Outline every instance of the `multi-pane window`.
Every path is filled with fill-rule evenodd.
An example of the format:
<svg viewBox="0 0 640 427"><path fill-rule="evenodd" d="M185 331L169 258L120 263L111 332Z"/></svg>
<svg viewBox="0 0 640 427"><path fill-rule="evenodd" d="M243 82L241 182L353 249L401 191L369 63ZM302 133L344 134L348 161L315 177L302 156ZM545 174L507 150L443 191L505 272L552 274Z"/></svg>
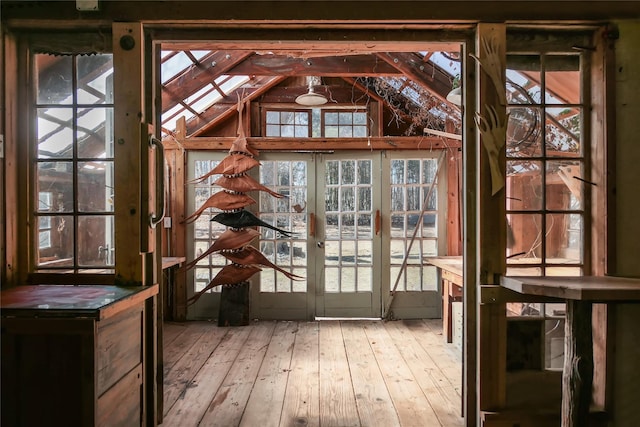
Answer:
<svg viewBox="0 0 640 427"><path fill-rule="evenodd" d="M585 267L585 198L584 183L588 180L586 120L589 107L582 82L586 81L582 54L573 52L509 54L507 58L507 94L509 118L506 143L507 253L507 275L551 276L558 275L583 275ZM531 325L540 323L544 336L544 367L549 368L562 368L565 304L511 303L506 305L511 320L519 317L531 320Z"/></svg>
<svg viewBox="0 0 640 427"><path fill-rule="evenodd" d="M261 160L260 172L260 182L270 189L286 197L278 198L264 192L260 192L259 197L260 210L259 211L260 220L293 234L290 238L266 227L261 227L260 246L260 251L270 262L287 271L303 278L307 278L307 243L305 238L307 234L306 205L308 199L307 176L307 162L286 160L274 161ZM260 292L307 292L307 280L292 280L276 269L264 268L260 274Z"/></svg>
<svg viewBox="0 0 640 427"><path fill-rule="evenodd" d="M369 136L368 115L365 110L349 109L327 109L313 108L304 110L267 110L265 114L265 123L264 136L269 137L296 138L318 137L335 138L356 138Z"/></svg>
<svg viewBox="0 0 640 427"><path fill-rule="evenodd" d="M398 282L397 291L425 291L437 289L436 271L434 266L424 266L424 257L438 255L438 214L437 159L398 159L391 161L390 177L391 187L391 235L390 247L391 255L390 264L392 287ZM402 267L406 256L406 267Z"/></svg>
<svg viewBox="0 0 640 427"><path fill-rule="evenodd" d="M310 123L310 110L302 111L266 111L266 132L265 136L270 137L282 137L289 138L296 137L305 138L311 136Z"/></svg>
<svg viewBox="0 0 640 427"><path fill-rule="evenodd" d="M33 235L36 270L73 271L112 268L114 264L114 225L113 202L114 189L113 134L113 63L111 54L53 56L44 54L35 54L34 59L36 97L34 106L36 121L35 184L33 213L37 220L38 227L34 228Z"/></svg>
<svg viewBox="0 0 640 427"><path fill-rule="evenodd" d="M337 138L364 137L368 136L367 117L367 113L363 111L323 111L323 136L331 138Z"/></svg>

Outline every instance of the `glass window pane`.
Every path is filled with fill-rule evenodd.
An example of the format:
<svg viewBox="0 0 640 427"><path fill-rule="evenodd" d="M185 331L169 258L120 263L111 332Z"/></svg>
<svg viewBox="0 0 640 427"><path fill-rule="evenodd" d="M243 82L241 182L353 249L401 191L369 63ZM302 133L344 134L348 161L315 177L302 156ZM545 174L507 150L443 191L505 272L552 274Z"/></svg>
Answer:
<svg viewBox="0 0 640 427"><path fill-rule="evenodd" d="M325 276L326 278L324 282L325 292L330 293L336 293L340 291L340 283L339 268L325 268Z"/></svg>
<svg viewBox="0 0 640 427"><path fill-rule="evenodd" d="M37 112L38 116L37 123L38 147L38 158L72 158L74 154L73 151L74 138L73 131L73 109L69 108L38 108Z"/></svg>
<svg viewBox="0 0 640 427"><path fill-rule="evenodd" d="M523 264L540 263L542 256L542 246L541 242L542 234L542 216L538 214L508 214L507 219L512 231L512 239L507 250L508 264Z"/></svg>
<svg viewBox="0 0 640 427"><path fill-rule="evenodd" d="M509 157L538 157L542 155L542 108L522 105L524 106L511 106L506 109L509 114L506 135L506 155Z"/></svg>
<svg viewBox="0 0 640 427"><path fill-rule="evenodd" d="M82 266L112 266L114 263L114 244L115 240L114 227L114 217L110 215L106 216L78 216L78 264Z"/></svg>
<svg viewBox="0 0 640 427"><path fill-rule="evenodd" d="M341 292L356 292L356 267L341 267Z"/></svg>
<svg viewBox="0 0 640 427"><path fill-rule="evenodd" d="M355 184L355 168L356 162L352 160L346 161L341 161L341 179L340 183L343 185L348 184Z"/></svg>
<svg viewBox="0 0 640 427"><path fill-rule="evenodd" d="M37 54L35 57L35 65L38 78L37 83L37 104L71 104L73 101L72 93L73 89L73 57L69 56L58 56L42 54Z"/></svg>
<svg viewBox="0 0 640 427"><path fill-rule="evenodd" d="M546 143L547 156L563 156L569 153L574 154L578 154L582 153L581 134L582 123L581 118L581 108L547 108Z"/></svg>
<svg viewBox="0 0 640 427"><path fill-rule="evenodd" d="M583 188L582 162L578 161L548 161L546 172L546 185L545 189L546 195L546 207L550 210L582 210Z"/></svg>
<svg viewBox="0 0 640 427"><path fill-rule="evenodd" d="M113 103L113 67L112 54L96 54L92 55L81 55L77 57L78 78L77 101L80 104L108 104Z"/></svg>
<svg viewBox="0 0 640 427"><path fill-rule="evenodd" d="M579 214L548 214L546 221L546 254L547 262L552 263L561 263L565 264L578 263L582 263L582 216Z"/></svg>
<svg viewBox="0 0 640 427"><path fill-rule="evenodd" d="M38 192L47 192L51 194L51 210L57 212L72 212L74 208L73 179L73 166L72 162L40 162L38 166L37 174Z"/></svg>
<svg viewBox="0 0 640 427"><path fill-rule="evenodd" d="M113 189L114 185L113 172L113 161L107 161L105 162L78 162L78 189L77 200L79 212L109 212L113 211Z"/></svg>
<svg viewBox="0 0 640 427"><path fill-rule="evenodd" d="M330 125L337 125L338 123L338 113L332 112L326 112L324 116L325 124Z"/></svg>
<svg viewBox="0 0 640 427"><path fill-rule="evenodd" d="M512 210L538 210L542 209L542 174L541 170L542 166L542 162L525 160L521 161L515 160L507 160L507 167L506 190L507 209Z"/></svg>
<svg viewBox="0 0 640 427"><path fill-rule="evenodd" d="M578 55L547 55L545 58L545 102L548 104L577 104L581 102L581 88L580 59Z"/></svg>
<svg viewBox="0 0 640 427"><path fill-rule="evenodd" d="M539 55L507 55L506 86L507 100L509 104L540 104L541 100L541 89L540 85L541 79L541 63Z"/></svg>
<svg viewBox="0 0 640 427"><path fill-rule="evenodd" d="M93 108L91 109L82 109L78 110L77 131L78 153L79 158L113 158L113 108Z"/></svg>
<svg viewBox="0 0 640 427"><path fill-rule="evenodd" d="M269 124L279 124L280 122L280 113L277 111L267 111L266 114L266 123Z"/></svg>
<svg viewBox="0 0 640 427"><path fill-rule="evenodd" d="M73 235L74 221L73 216L61 216L51 216L51 230L47 238L50 244L44 248L38 248L37 254L36 264L40 267L72 267L74 263L74 244ZM40 242L40 235L38 235L38 247Z"/></svg>
<svg viewBox="0 0 640 427"><path fill-rule="evenodd" d="M373 287L372 273L372 269L368 267L364 268L360 267L362 268L357 268L357 292L371 292Z"/></svg>

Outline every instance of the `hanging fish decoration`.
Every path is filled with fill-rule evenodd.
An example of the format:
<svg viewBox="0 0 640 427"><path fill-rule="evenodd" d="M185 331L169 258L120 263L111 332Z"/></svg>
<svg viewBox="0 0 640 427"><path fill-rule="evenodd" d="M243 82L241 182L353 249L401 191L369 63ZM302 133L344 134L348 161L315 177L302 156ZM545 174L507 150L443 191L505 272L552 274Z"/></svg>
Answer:
<svg viewBox="0 0 640 427"><path fill-rule="evenodd" d="M214 183L226 189L238 192L261 191L266 192L271 195L278 198L283 198L286 196L272 190L269 188L259 183L253 178L246 174L241 174L238 176L228 176L224 175L217 179Z"/></svg>
<svg viewBox="0 0 640 427"><path fill-rule="evenodd" d="M239 96L237 105L238 117L238 131L237 129L238 136L230 148L229 153L232 154L240 153L250 157L257 157L259 153L257 150L251 148L248 144L245 134L243 123L243 112L244 104L241 98Z"/></svg>
<svg viewBox="0 0 640 427"><path fill-rule="evenodd" d="M235 153L237 154L231 154L225 157L222 161L206 174L202 176L189 181L189 183L199 183L204 181L211 176L220 174L221 175L237 175L246 172L255 167L260 165L259 161L251 157L249 157L243 154Z"/></svg>
<svg viewBox="0 0 640 427"><path fill-rule="evenodd" d="M257 157L259 153L257 150L251 148L248 143L247 138L243 135L237 137L235 141L233 142L231 147L229 151L230 154L240 153L250 157Z"/></svg>
<svg viewBox="0 0 640 427"><path fill-rule="evenodd" d="M287 237L291 237L292 233L273 226L261 220L250 212L244 209L236 212L223 212L216 215L211 220L233 228L242 228L256 226L265 227L274 230Z"/></svg>
<svg viewBox="0 0 640 427"><path fill-rule="evenodd" d="M207 199L198 210L184 220L185 223L191 223L198 219L207 208L216 208L225 211L240 209L255 203L257 202L251 197L243 193L233 192L232 192L226 190L220 191L214 194Z"/></svg>
<svg viewBox="0 0 640 427"><path fill-rule="evenodd" d="M180 269L187 270L192 268L202 259L214 253L226 250L234 250L243 248L251 243L251 241L260 235L258 231L250 228L246 228L239 230L228 228L206 251L190 262L180 267Z"/></svg>
<svg viewBox="0 0 640 427"><path fill-rule="evenodd" d="M303 280L303 277L293 274L277 266L267 259L260 251L253 247L248 246L238 250L222 251L221 254L232 262L237 264L246 265L260 265L272 268L282 273L291 280Z"/></svg>
<svg viewBox="0 0 640 427"><path fill-rule="evenodd" d="M234 264L230 264L223 267L218 273L205 287L205 288L195 294L187 300L187 305L190 305L194 303L207 291L216 286L225 285L234 285L247 280L262 269L255 266L245 266Z"/></svg>

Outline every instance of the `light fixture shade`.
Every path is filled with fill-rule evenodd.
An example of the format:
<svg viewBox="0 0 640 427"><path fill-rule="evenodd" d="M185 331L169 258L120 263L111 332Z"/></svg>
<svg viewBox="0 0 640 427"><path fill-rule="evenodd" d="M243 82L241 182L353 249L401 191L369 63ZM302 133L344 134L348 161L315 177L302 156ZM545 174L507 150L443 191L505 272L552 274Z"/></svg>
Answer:
<svg viewBox="0 0 640 427"><path fill-rule="evenodd" d="M450 91L446 97L446 100L456 105L460 106L462 103L462 98L461 87L457 87Z"/></svg>
<svg viewBox="0 0 640 427"><path fill-rule="evenodd" d="M298 104L306 106L313 106L322 105L328 102L327 98L324 95L315 93L314 90L312 81L310 78L309 83L309 87L308 92L297 97L294 101Z"/></svg>

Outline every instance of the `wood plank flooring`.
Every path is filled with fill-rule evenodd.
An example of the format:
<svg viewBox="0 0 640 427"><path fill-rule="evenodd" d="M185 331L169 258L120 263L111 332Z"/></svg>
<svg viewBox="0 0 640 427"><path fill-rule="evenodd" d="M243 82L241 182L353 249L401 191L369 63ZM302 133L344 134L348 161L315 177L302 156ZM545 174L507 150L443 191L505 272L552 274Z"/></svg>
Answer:
<svg viewBox="0 0 640 427"><path fill-rule="evenodd" d="M311 322L257 321L248 326L221 328L211 322L164 323L164 427L216 426L227 427L297 427L306 426L339 427L361 426L372 427L447 427L462 426L461 409L461 356L459 350L446 342L442 334L442 320L435 319L398 321L350 320L326 320Z"/></svg>

